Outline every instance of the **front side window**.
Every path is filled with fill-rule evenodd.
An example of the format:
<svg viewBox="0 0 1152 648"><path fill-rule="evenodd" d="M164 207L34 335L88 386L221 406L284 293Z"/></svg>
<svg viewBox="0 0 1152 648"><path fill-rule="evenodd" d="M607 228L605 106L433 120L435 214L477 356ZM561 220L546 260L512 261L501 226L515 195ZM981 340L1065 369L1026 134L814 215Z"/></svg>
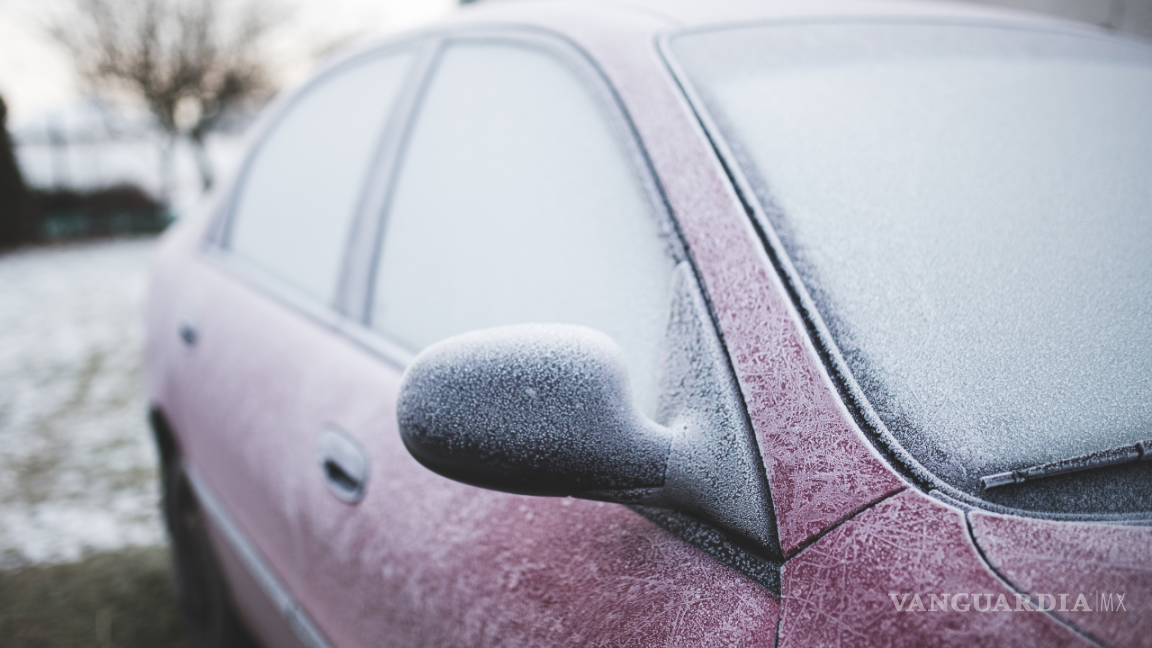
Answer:
<svg viewBox="0 0 1152 648"><path fill-rule="evenodd" d="M333 302L342 259L363 184L412 57L409 53L377 55L353 61L331 71L301 93L265 136L249 163L235 202L227 245L236 257L295 289L324 302Z"/></svg>
<svg viewBox="0 0 1152 648"><path fill-rule="evenodd" d="M582 324L607 333L624 349L639 404L650 413L655 409L656 369L667 308L673 263L654 208L619 129L612 122L610 109L591 91L578 72L550 53L512 45L475 43L451 45L441 57L411 132L385 224L371 317L373 327L412 350L466 331L516 323L553 322Z"/></svg>
<svg viewBox="0 0 1152 648"><path fill-rule="evenodd" d="M1048 509L1094 511L1111 506L1082 487L1075 497L1065 491L1044 501L1011 489L983 492L980 477L1139 442L1152 434L1152 184L1152 51L1141 44L1091 35L963 25L827 23L746 27L682 35L671 40L673 51L740 163L848 366L877 415L907 452L945 482L975 497ZM1132 494L1121 507L1149 507L1148 490L1133 482L1113 490Z"/></svg>

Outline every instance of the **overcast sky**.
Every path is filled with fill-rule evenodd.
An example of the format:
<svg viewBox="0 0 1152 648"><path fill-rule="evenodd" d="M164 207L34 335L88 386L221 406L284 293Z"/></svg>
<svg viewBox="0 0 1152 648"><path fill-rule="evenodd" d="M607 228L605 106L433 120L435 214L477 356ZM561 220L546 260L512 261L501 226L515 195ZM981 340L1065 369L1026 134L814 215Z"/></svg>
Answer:
<svg viewBox="0 0 1152 648"><path fill-rule="evenodd" d="M9 107L9 127L16 126L40 112L63 106L83 96L85 89L73 73L66 54L44 34L44 25L51 16L67 7L69 0L0 0L0 91ZM291 84L299 81L315 59L316 52L335 42L351 36L393 32L432 20L452 10L457 0L275 0L290 9L291 21L281 28L269 45L275 52L284 83Z"/></svg>

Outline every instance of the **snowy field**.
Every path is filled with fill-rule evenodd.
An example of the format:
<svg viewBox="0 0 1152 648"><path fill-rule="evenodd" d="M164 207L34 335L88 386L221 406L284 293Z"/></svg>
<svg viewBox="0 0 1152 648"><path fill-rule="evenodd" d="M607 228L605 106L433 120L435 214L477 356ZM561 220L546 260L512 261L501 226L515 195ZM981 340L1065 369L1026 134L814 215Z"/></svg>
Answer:
<svg viewBox="0 0 1152 648"><path fill-rule="evenodd" d="M0 253L0 568L13 568L25 564L73 561L89 553L128 546L162 544L165 540L159 511L155 453L146 421L141 388L142 306L148 260L154 244L153 238L73 244Z"/></svg>

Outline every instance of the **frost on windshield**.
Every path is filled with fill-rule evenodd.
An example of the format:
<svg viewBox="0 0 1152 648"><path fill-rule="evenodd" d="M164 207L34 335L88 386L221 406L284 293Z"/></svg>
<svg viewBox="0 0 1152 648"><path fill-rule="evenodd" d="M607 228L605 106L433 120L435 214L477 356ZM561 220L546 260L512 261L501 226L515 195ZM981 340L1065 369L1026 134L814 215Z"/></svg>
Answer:
<svg viewBox="0 0 1152 648"><path fill-rule="evenodd" d="M771 40L760 29L725 33L723 43L686 40L677 47L740 158L842 355L882 421L915 458L944 480L970 493L980 493L979 476L1142 440L1152 428L1152 301L1152 145L1152 54L1144 47L1059 35L948 27L936 29L841 25L774 28Z"/></svg>

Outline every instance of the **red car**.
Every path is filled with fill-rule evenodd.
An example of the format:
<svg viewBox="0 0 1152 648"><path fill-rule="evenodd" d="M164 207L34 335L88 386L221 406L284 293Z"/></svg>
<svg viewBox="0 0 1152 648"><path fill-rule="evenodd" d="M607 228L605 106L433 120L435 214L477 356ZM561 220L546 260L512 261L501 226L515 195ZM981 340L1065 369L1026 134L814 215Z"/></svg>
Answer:
<svg viewBox="0 0 1152 648"><path fill-rule="evenodd" d="M526 2L466 9L440 25L344 54L266 112L242 169L206 212L166 234L155 264L148 311L147 386L165 477L165 508L190 645L359 648L373 646L1152 646L1152 388L1152 47L1102 31L1013 13L930 3L612 4Z"/></svg>

